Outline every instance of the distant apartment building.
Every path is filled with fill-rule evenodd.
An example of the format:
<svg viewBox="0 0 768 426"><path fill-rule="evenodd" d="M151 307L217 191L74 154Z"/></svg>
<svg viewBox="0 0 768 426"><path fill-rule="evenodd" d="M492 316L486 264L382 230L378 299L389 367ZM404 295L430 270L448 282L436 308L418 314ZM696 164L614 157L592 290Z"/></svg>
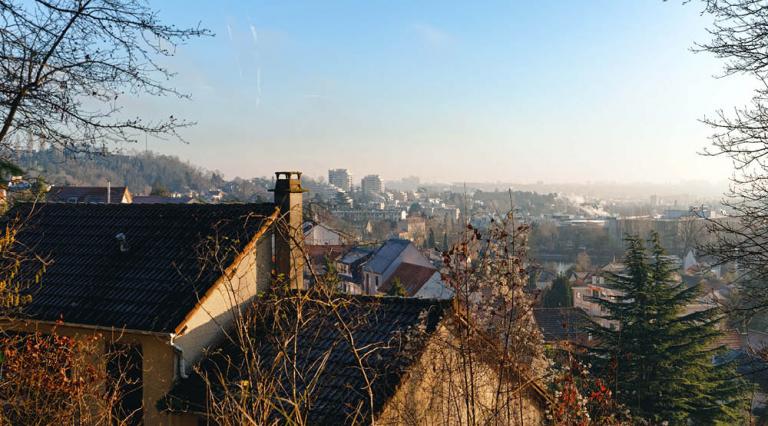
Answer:
<svg viewBox="0 0 768 426"><path fill-rule="evenodd" d="M346 192L350 192L352 185L352 175L348 169L343 169L330 169L328 172L328 183Z"/></svg>
<svg viewBox="0 0 768 426"><path fill-rule="evenodd" d="M361 181L361 189L363 193L368 194L377 194L382 193L384 189L382 181L379 175L366 175Z"/></svg>

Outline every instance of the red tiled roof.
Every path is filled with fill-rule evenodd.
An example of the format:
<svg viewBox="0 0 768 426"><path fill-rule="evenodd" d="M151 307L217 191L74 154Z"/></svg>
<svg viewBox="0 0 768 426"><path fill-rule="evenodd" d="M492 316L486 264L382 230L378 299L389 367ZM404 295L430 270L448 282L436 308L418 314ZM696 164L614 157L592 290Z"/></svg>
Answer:
<svg viewBox="0 0 768 426"><path fill-rule="evenodd" d="M434 268L408 263L402 263L395 271L389 279L379 288L379 292L386 293L390 290L394 279L399 278L402 285L405 289L408 297L414 296L433 275L437 270Z"/></svg>

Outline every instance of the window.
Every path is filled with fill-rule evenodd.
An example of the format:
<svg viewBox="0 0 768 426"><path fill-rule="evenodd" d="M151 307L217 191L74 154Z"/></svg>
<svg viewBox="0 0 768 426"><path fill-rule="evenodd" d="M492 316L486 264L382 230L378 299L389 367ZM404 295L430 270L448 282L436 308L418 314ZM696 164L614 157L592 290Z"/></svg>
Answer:
<svg viewBox="0 0 768 426"><path fill-rule="evenodd" d="M143 366L142 347L137 344L123 344L113 343L107 347L108 354L107 369L109 380L109 391L117 393L118 401L112 409L113 415L115 420L114 424L134 426L143 424Z"/></svg>

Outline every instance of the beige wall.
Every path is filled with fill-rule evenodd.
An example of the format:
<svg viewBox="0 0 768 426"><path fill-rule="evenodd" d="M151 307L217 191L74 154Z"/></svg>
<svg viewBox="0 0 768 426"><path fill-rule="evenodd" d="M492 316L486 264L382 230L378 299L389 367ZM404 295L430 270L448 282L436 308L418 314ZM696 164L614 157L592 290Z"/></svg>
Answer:
<svg viewBox="0 0 768 426"><path fill-rule="evenodd" d="M142 349L144 423L148 425L174 425L172 418L166 414L158 412L155 404L170 390L174 380L174 350L169 346L170 335L156 334L141 334L134 332L105 329L101 330L73 325L58 325L56 331L58 335L82 338L97 335L103 343L97 343L97 347L106 349L109 343L136 344L140 345ZM38 331L45 334L50 333L53 325L48 323L26 322L24 323L14 323L12 327L5 327L4 329L12 328L17 330L32 331ZM94 356L104 356L105 352Z"/></svg>
<svg viewBox="0 0 768 426"><path fill-rule="evenodd" d="M463 385L464 372L461 368L462 363L458 353L454 350L454 341L446 327L441 327L432 337L428 346L415 367L411 369L393 398L388 403L377 421L378 425L455 425L468 424L464 401L467 387ZM509 390L511 397L505 397L506 406L495 409L495 399L498 383L497 374L483 362L475 362L474 378L475 424L536 425L541 424L546 406L546 401L529 386L522 391L510 392L518 387L515 382L501 388Z"/></svg>
<svg viewBox="0 0 768 426"><path fill-rule="evenodd" d="M202 302L200 307L188 318L179 334L174 340L174 344L182 349L187 371L201 358L205 349L219 342L224 336L223 331L232 329L233 320L236 313L241 311L246 303L252 299L258 292L269 288L271 277L271 233L266 233L256 245L255 250L242 257L235 267L233 273L230 277L222 278L219 283Z"/></svg>

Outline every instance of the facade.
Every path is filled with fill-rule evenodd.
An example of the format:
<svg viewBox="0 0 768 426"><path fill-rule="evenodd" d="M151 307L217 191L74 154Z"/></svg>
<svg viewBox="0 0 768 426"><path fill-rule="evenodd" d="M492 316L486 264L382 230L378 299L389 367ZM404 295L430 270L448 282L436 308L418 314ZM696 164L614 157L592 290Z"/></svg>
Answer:
<svg viewBox="0 0 768 426"><path fill-rule="evenodd" d="M328 183L348 193L352 190L352 174L346 169L330 169L328 172Z"/></svg>
<svg viewBox="0 0 768 426"><path fill-rule="evenodd" d="M212 205L47 203L37 208L16 239L51 261L39 286L32 289L32 302L24 306L21 317L4 325L8 329L48 332L55 324L59 333L76 337L99 336L105 349L113 344L130 349L139 356L132 364L136 369L139 395L125 408L127 424L178 424L178 420L157 409L157 403L171 388L174 382L190 374L192 365L200 360L205 350L220 340L225 328L232 325L234 312L247 304L256 294L270 288L273 267L278 274L295 278L291 285L301 288L304 280L292 272L301 267L301 252L288 253L288 259L273 263L272 258L295 248L293 242L302 235L300 229L285 228L284 223L301 223L301 197L290 199L288 192L297 185L297 173L280 173L276 182L275 203ZM8 213L7 220L26 215L31 205L20 205ZM281 221L281 212L287 212L287 220ZM286 205L286 200L299 203L293 206ZM298 214L298 219L292 220L290 214Z"/></svg>
<svg viewBox="0 0 768 426"><path fill-rule="evenodd" d="M384 189L382 180L380 179L379 175L368 175L361 179L361 191L365 194L379 194L383 193Z"/></svg>
<svg viewBox="0 0 768 426"><path fill-rule="evenodd" d="M305 222L302 227L304 235L304 241L307 246L320 245L334 245L339 246L347 243L349 238L340 232L332 229L325 225L313 222Z"/></svg>

